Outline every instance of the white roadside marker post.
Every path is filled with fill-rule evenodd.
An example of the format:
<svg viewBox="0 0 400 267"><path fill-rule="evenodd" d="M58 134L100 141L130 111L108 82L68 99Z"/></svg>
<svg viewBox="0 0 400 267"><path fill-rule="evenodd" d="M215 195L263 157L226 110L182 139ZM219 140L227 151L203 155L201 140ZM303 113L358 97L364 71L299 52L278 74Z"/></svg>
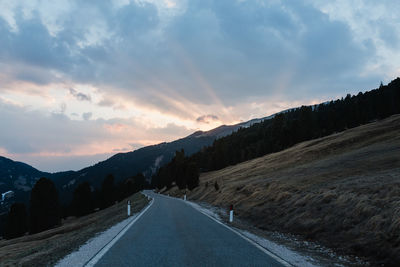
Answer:
<svg viewBox="0 0 400 267"><path fill-rule="evenodd" d="M233 205L230 205L230 208L229 221L231 224L233 221Z"/></svg>
<svg viewBox="0 0 400 267"><path fill-rule="evenodd" d="M131 204L130 200L128 200L127 207L127 212L128 218L131 214Z"/></svg>
<svg viewBox="0 0 400 267"><path fill-rule="evenodd" d="M186 201L186 193L184 196L184 201Z"/></svg>

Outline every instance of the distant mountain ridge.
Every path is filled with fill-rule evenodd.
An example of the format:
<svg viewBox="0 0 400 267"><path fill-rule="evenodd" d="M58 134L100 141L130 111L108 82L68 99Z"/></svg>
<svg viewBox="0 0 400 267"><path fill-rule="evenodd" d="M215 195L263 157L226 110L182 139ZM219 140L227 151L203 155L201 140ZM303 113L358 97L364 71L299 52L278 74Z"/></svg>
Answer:
<svg viewBox="0 0 400 267"><path fill-rule="evenodd" d="M78 171L72 171L52 173L44 172L38 170L27 164L9 159L4 157L0 157L0 193L5 191L12 190L16 192L16 200L24 202L28 201L30 191L36 182L41 177L48 177L54 181L60 193L60 199L64 202L68 202L76 185L82 182L87 181L91 183L94 187L98 188L107 174L113 174L117 183L126 178L132 177L138 173L142 173L149 179L159 167L167 163L173 158L175 151L184 149L186 155L191 155L199 151L204 147L212 144L214 140L228 135L242 127L245 128L262 121L273 117L274 115L271 116L239 123L234 125L223 125L208 131L198 131L186 137L170 142L166 142L141 148L134 151L116 154L107 159L96 164L82 169Z"/></svg>
<svg viewBox="0 0 400 267"><path fill-rule="evenodd" d="M0 235L3 228L3 217L7 214L10 207L12 203L17 201L22 202L27 204L29 202L30 192L37 180L41 177L51 175L48 173L42 172L25 163L14 161L10 159L0 156L0 194L11 190L15 193L11 198L6 201L0 203Z"/></svg>
<svg viewBox="0 0 400 267"><path fill-rule="evenodd" d="M49 173L40 171L27 164L20 162L14 161L10 159L0 156L0 192L4 192L9 190L20 191L30 191L32 187L40 177L50 175Z"/></svg>

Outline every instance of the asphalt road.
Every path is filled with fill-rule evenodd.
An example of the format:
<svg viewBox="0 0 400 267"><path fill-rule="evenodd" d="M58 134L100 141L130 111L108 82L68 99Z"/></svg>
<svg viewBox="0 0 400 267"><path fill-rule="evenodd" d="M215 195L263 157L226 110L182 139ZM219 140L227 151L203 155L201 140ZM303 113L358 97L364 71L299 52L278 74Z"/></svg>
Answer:
<svg viewBox="0 0 400 267"><path fill-rule="evenodd" d="M104 255L94 266L212 266L283 266L281 264L253 245L230 230L216 222L180 200L175 199L150 193L154 199L154 203L143 215Z"/></svg>

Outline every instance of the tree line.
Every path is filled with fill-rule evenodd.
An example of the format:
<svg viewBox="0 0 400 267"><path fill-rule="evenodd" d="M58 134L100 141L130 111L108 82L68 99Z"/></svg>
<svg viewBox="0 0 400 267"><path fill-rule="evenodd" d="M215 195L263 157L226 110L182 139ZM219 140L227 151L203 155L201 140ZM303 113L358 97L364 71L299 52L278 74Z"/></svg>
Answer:
<svg viewBox="0 0 400 267"><path fill-rule="evenodd" d="M201 172L216 170L271 153L280 151L301 142L325 136L377 120L383 119L394 114L400 113L400 77L385 85L381 84L379 88L355 95L348 95L344 98L312 106L304 106L279 113L271 119L253 125L247 128L242 128L228 136L215 140L211 146L205 148L189 157L183 157L178 153L172 161L165 167L159 170L154 179L153 186L160 188L165 186L170 187L173 181L181 188L179 181L180 174L176 170L176 162L183 162L187 166L197 166ZM197 185L198 181L191 186Z"/></svg>
<svg viewBox="0 0 400 267"><path fill-rule="evenodd" d="M164 187L171 188L175 182L179 189L187 189L191 190L198 186L199 180L199 169L196 162L190 161L188 157L186 157L183 149L179 151L176 151L173 159L167 164L159 168L156 174L153 175L151 184L152 188L160 188L160 189Z"/></svg>
<svg viewBox="0 0 400 267"><path fill-rule="evenodd" d="M344 98L312 106L304 106L278 114L273 118L253 125L247 128L242 128L228 136L215 140L212 145L205 148L189 157L185 156L184 150L176 151L175 155L169 163L161 167L152 178L151 188L171 187L175 184L181 189L194 189L199 183L199 172L216 170L271 153L280 151L301 142L325 136L377 120L383 119L394 114L400 113L400 77L386 85L381 84L379 88L352 96L349 94ZM114 186L114 177L110 174L104 179L100 190L96 190L87 182L78 185L75 189L71 205L64 207L60 207L57 190L51 180L44 178L39 179L32 190L29 212L23 203L16 203L11 207L6 225L5 237L10 238L22 235L28 231L34 233L59 225L62 217L73 215L82 216L92 212L97 208L103 209L148 186L143 175L139 174L118 185Z"/></svg>
<svg viewBox="0 0 400 267"><path fill-rule="evenodd" d="M91 213L97 210L106 208L143 189L148 186L144 176L140 174L125 180L121 183L117 185L114 184L114 176L110 173L103 181L100 190L97 190L87 182L79 183L74 191L72 200L70 204L66 206L62 206L59 201L58 192L55 185L52 180L44 177L40 178L35 184L31 192L29 210L26 207L24 203L14 203L10 208L7 219L4 232L4 238L9 239L22 236L28 232L31 234L37 233L61 225L61 218L72 216L80 217Z"/></svg>

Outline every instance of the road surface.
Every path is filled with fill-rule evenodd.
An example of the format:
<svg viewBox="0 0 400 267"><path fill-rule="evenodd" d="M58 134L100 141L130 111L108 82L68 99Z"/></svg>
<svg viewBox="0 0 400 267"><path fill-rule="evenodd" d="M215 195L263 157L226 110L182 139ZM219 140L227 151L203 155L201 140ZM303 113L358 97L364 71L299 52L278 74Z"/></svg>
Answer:
<svg viewBox="0 0 400 267"><path fill-rule="evenodd" d="M283 266L281 264L249 242L180 200L163 196L150 192L151 197L154 197L154 203L104 255L94 266L211 266Z"/></svg>

